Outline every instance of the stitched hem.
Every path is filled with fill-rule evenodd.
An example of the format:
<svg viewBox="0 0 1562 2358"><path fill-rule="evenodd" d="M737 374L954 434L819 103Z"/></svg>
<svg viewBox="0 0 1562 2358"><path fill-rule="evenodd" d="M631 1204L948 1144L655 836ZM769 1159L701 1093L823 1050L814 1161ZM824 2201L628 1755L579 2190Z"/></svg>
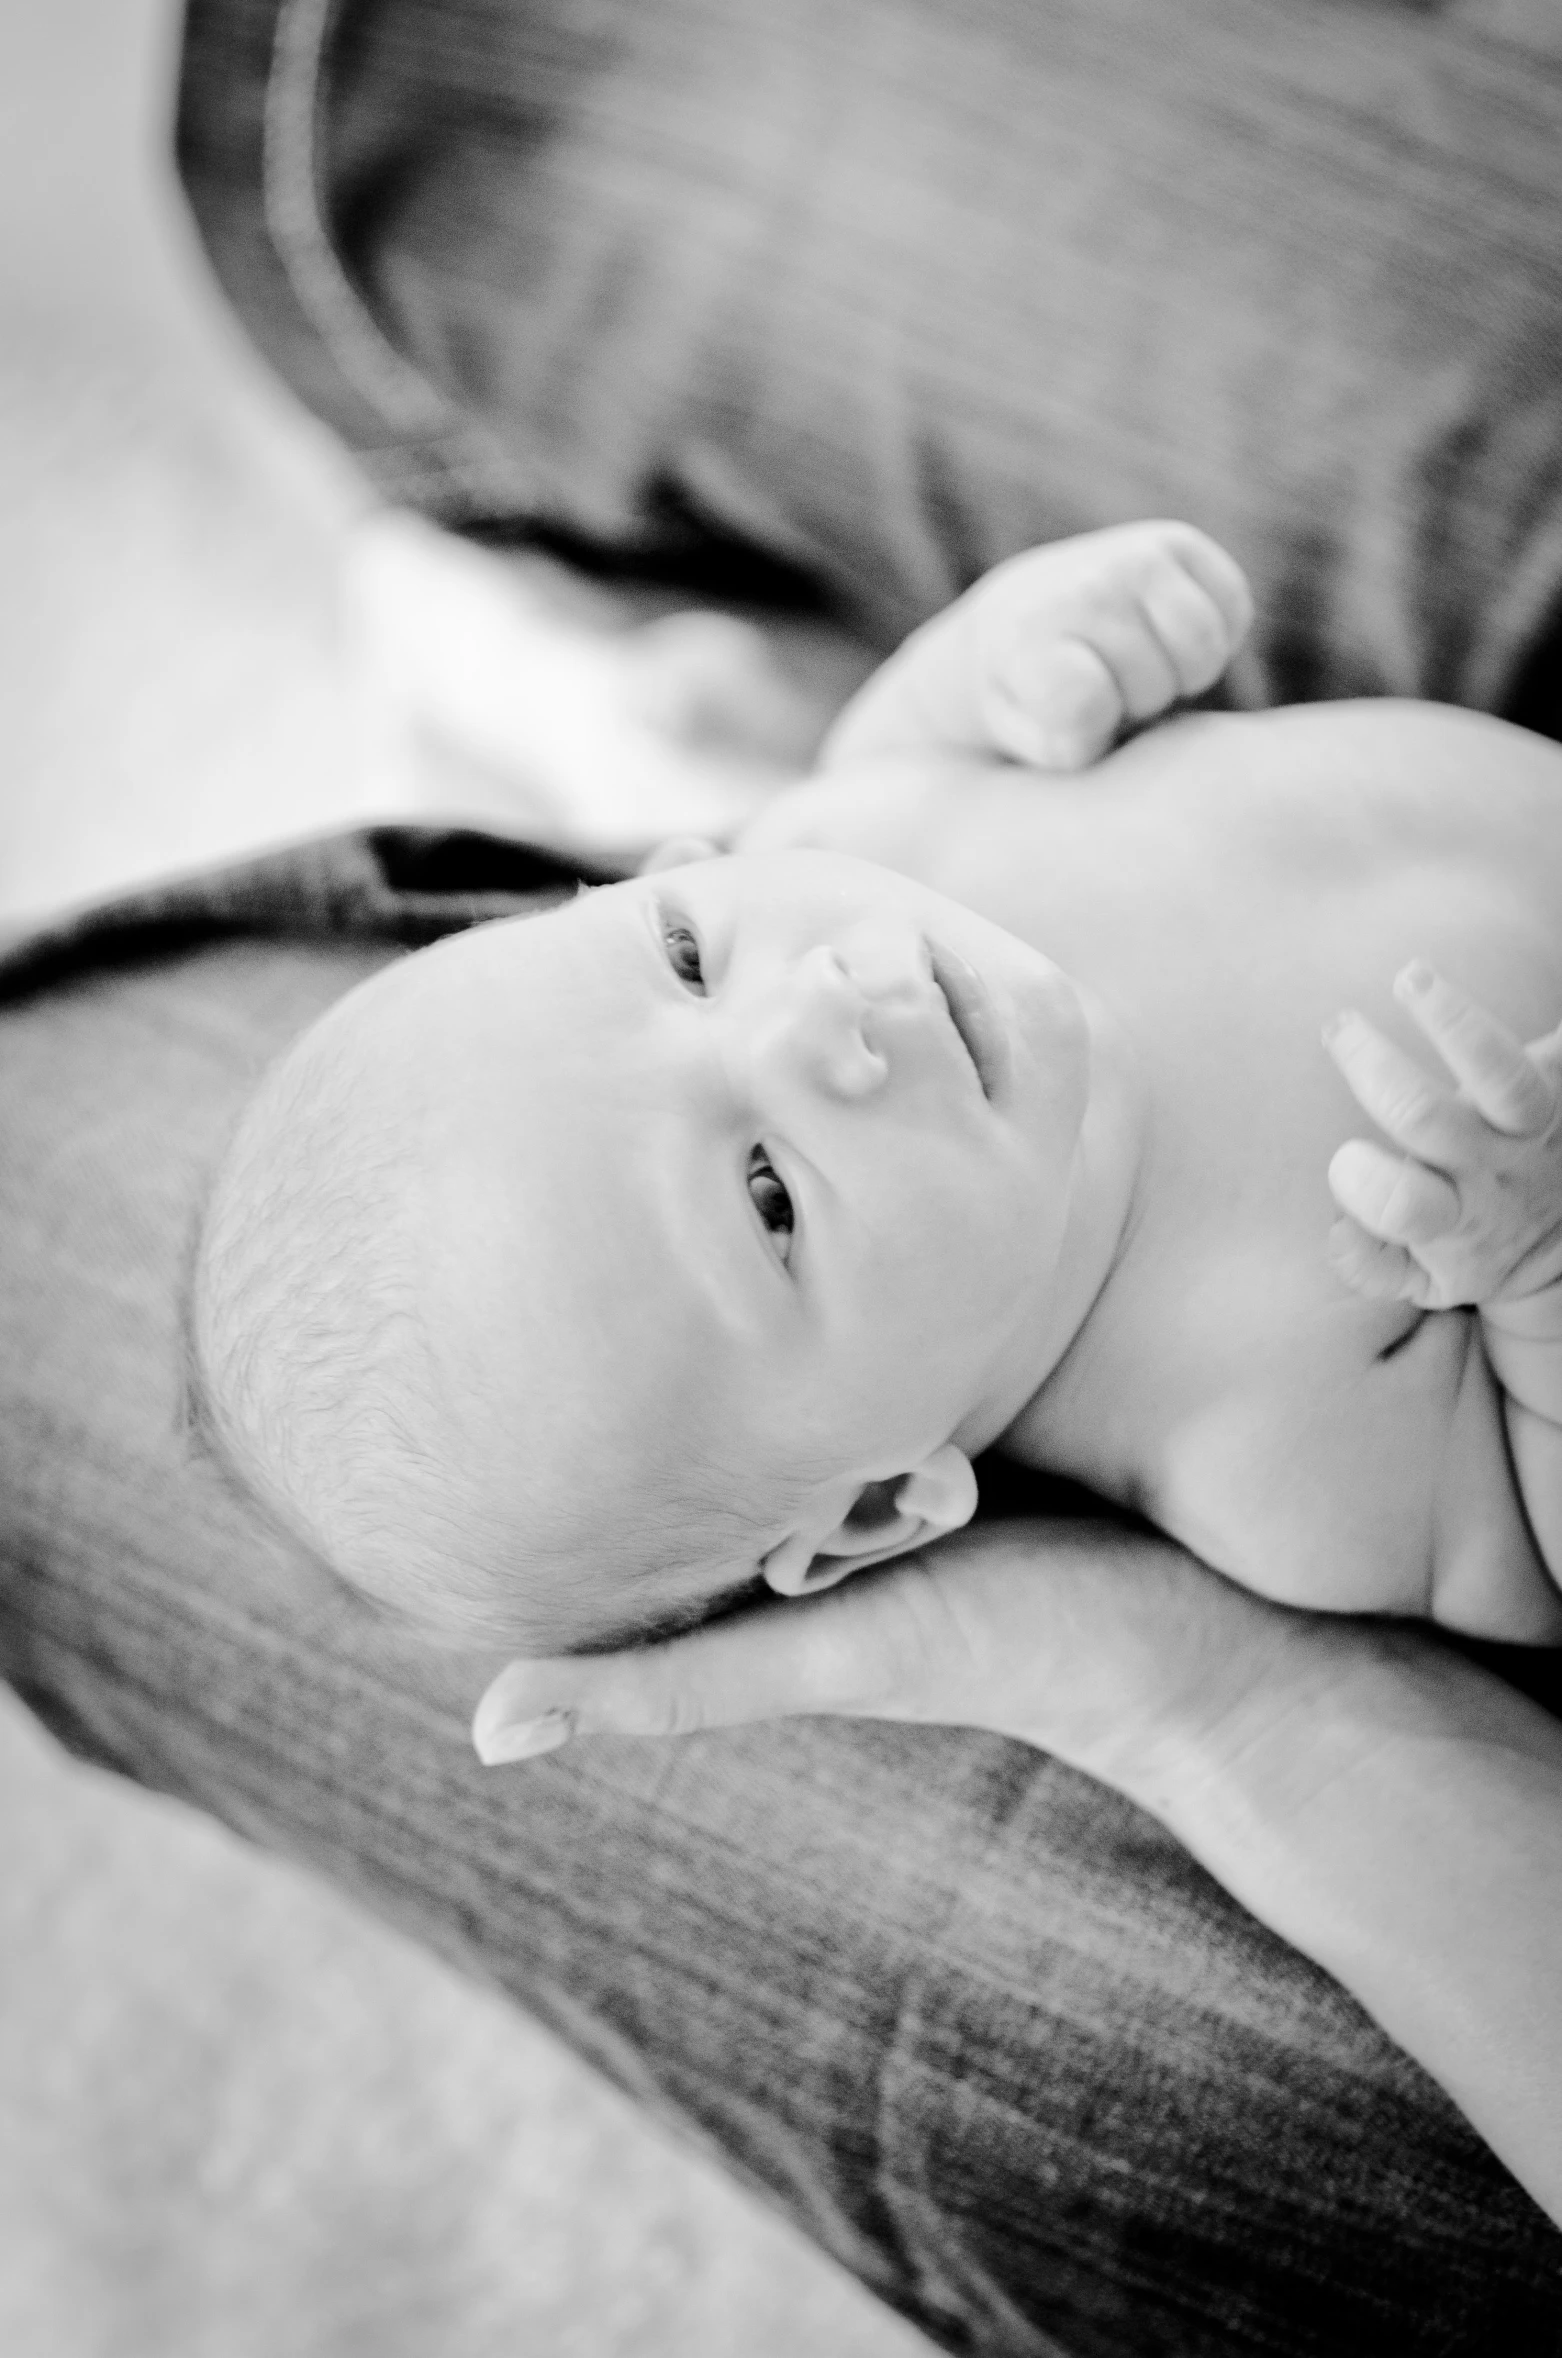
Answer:
<svg viewBox="0 0 1562 2358"><path fill-rule="evenodd" d="M343 375L394 430L423 437L448 435L455 422L452 404L388 341L352 285L329 238L318 202L318 130L325 44L336 0L281 0L264 100L262 147L262 199L266 225L301 310L329 349Z"/></svg>
<svg viewBox="0 0 1562 2358"><path fill-rule="evenodd" d="M180 173L204 243L227 297L265 359L351 451L387 498L415 506L445 524L493 523L522 529L540 513L535 476L395 345L376 320L339 255L331 233L325 135L330 118L330 49L342 10L332 0L189 0L184 36L177 141Z"/></svg>

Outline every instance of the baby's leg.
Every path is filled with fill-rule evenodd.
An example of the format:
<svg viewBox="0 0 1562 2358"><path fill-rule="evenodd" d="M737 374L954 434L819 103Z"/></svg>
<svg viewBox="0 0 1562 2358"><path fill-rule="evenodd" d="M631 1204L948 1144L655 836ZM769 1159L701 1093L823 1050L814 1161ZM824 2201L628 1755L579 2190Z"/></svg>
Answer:
<svg viewBox="0 0 1562 2358"><path fill-rule="evenodd" d="M953 605L915 632L854 698L826 740L821 767L892 753L944 750L998 755L1052 771L1080 769L1105 754L1124 727L1152 720L1182 698L1200 695L1220 678L1250 625L1253 605L1240 567L1206 535L1183 523L1153 521L1096 532L1029 551L994 569Z"/></svg>

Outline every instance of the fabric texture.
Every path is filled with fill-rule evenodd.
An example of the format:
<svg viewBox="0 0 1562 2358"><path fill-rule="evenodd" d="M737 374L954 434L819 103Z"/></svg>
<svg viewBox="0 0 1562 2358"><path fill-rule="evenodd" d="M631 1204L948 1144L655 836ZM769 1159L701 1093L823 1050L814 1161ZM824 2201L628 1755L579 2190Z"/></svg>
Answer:
<svg viewBox="0 0 1562 2358"><path fill-rule="evenodd" d="M283 846L221 868L198 871L148 885L114 899L65 910L45 921L0 921L0 998L41 987L51 980L204 942L243 936L315 942L365 939L387 948L418 948L463 928L535 906L541 897L625 872L473 829L399 824L345 831Z"/></svg>
<svg viewBox="0 0 1562 2358"><path fill-rule="evenodd" d="M1562 21L1550 0L1186 0L1159 10L1132 0L792 0L783 8L714 0L194 0L180 141L186 180L219 274L258 342L392 493L456 524L558 539L581 553L780 596L818 593L885 645L1021 546L1157 513L1187 517L1230 547L1254 580L1259 623L1237 687L1250 703L1376 692L1432 696L1560 725L1555 674L1562 596Z"/></svg>

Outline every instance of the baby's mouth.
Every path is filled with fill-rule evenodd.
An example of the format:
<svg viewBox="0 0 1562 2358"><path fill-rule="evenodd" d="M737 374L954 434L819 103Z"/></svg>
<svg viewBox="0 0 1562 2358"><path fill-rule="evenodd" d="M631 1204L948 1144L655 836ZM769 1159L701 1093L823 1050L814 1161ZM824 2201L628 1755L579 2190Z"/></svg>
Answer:
<svg viewBox="0 0 1562 2358"><path fill-rule="evenodd" d="M931 939L927 944L933 978L945 1002L953 1025L973 1065L985 1097L993 1102L1007 1077L1007 1040L984 981L966 961Z"/></svg>

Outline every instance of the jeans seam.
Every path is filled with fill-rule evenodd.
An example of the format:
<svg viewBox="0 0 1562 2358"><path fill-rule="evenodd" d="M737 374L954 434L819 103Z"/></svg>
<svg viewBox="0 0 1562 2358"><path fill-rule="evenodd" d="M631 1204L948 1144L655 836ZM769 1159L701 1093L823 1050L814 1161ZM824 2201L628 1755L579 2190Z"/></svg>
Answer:
<svg viewBox="0 0 1562 2358"><path fill-rule="evenodd" d="M535 489L506 456L496 464L463 450L461 408L398 349L373 316L342 264L321 210L319 160L322 66L338 0L281 0L273 36L262 121L262 204L267 231L297 304L344 378L396 435L437 446L440 464L454 483L480 503L531 504ZM386 453L377 453L376 471L387 474ZM413 464L413 474L426 476L426 464Z"/></svg>

